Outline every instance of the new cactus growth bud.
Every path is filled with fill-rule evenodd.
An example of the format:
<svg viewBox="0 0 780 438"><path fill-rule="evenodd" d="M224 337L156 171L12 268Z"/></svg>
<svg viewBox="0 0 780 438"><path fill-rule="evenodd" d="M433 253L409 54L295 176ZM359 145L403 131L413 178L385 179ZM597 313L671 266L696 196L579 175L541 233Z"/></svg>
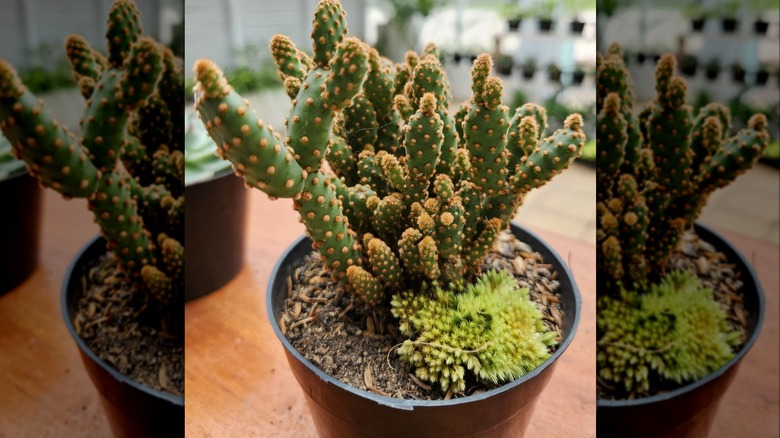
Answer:
<svg viewBox="0 0 780 438"><path fill-rule="evenodd" d="M283 143L226 81L221 71L210 61L202 60L195 63L198 114L217 145L219 155L232 163L236 174L244 178L248 187L257 188L274 197L291 197L313 243L333 277L372 306L387 304L387 296L404 292L423 282L433 285L476 280L485 256L528 191L545 183L575 158L584 141L579 114L570 116L564 128L548 136L545 109L533 104L517 109L510 124L509 109L502 104L503 83L492 75L492 61L486 54L478 58L472 70L473 98L457 115L448 114L451 92L435 46L428 47L422 56L409 52L404 63L395 65L355 37L346 38L345 14L337 0L321 0L316 9L312 37L315 54L311 63L284 35L271 38L271 51L292 101ZM460 389L457 378L451 384Z"/></svg>
<svg viewBox="0 0 780 438"><path fill-rule="evenodd" d="M42 103L22 83L13 67L0 59L0 127L11 144L14 154L25 162L31 175L37 177L43 186L53 188L67 198L76 197L87 199L89 208L120 265L141 290L148 291L164 308L180 304L183 297L183 196L183 142L181 125L183 81L182 69L169 51L150 38L142 36L139 12L130 0L116 0L110 10L106 37L108 41L108 60L95 50L80 36L73 35L66 38L65 49L75 77L86 100L86 108L80 127L79 138L52 118Z"/></svg>

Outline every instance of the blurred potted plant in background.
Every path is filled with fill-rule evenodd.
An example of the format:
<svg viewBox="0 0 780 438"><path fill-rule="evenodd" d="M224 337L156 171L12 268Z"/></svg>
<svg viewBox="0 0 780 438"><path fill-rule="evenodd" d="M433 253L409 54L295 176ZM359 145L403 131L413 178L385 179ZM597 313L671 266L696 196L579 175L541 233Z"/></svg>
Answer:
<svg viewBox="0 0 780 438"><path fill-rule="evenodd" d="M15 157L10 143L0 131L0 210L0 229L5 230L1 239L3 243L0 247L0 257L3 261L0 265L0 295L14 289L32 274L37 264L39 247L41 196L37 181L27 173L24 162Z"/></svg>
<svg viewBox="0 0 780 438"><path fill-rule="evenodd" d="M532 7L533 13L537 18L538 24L538 28L541 33L548 33L552 31L555 24L553 16L558 4L555 0L535 0Z"/></svg>
<svg viewBox="0 0 780 438"><path fill-rule="evenodd" d="M711 58L709 62L705 65L705 75L708 80L713 81L717 79L719 75L721 70L721 66L719 58Z"/></svg>
<svg viewBox="0 0 780 438"><path fill-rule="evenodd" d="M244 256L245 229L248 192L240 180L234 177L229 163L219 158L215 152L216 147L198 118L194 114L185 120L185 190L188 202L185 206L185 238L188 250L185 260L185 282L184 299L190 300L203 296L218 289L233 278L243 266Z"/></svg>
<svg viewBox="0 0 780 438"><path fill-rule="evenodd" d="M742 4L742 2L738 0L723 0L717 4L717 12L721 19L721 25L723 33L732 33L736 32L739 26L739 22L737 18L737 14Z"/></svg>
<svg viewBox="0 0 780 438"><path fill-rule="evenodd" d="M522 73L524 78L528 80L532 79L537 71L537 67L535 58L529 57L523 62L522 67Z"/></svg>
<svg viewBox="0 0 780 438"><path fill-rule="evenodd" d="M393 14L387 23L379 27L379 33L376 48L381 54L397 62L403 61L407 51L416 49L419 38L419 31L422 24L422 20L426 17L437 7L444 4L444 0L385 0L383 4L389 4Z"/></svg>
<svg viewBox="0 0 780 438"><path fill-rule="evenodd" d="M548 78L549 81L555 83L560 83L561 81L561 71L556 64L552 63L548 64L547 68Z"/></svg>

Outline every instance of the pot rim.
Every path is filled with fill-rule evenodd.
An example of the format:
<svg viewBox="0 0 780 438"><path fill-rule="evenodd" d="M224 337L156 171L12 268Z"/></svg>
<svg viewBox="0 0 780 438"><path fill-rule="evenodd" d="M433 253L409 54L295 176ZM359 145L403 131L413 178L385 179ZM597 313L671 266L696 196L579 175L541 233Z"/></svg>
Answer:
<svg viewBox="0 0 780 438"><path fill-rule="evenodd" d="M185 189L195 187L217 180L224 178L229 175L234 175L234 171L232 166L228 166L228 167L216 173L209 178L195 181L184 185Z"/></svg>
<svg viewBox="0 0 780 438"><path fill-rule="evenodd" d="M116 380L137 390L169 402L175 405L184 406L184 395L178 396L143 385L121 373L94 353L78 335L69 316L67 301L69 279L76 274L76 267L85 256L87 251L94 245L100 244L105 253L105 241L101 235L97 235L89 240L87 244L82 247L71 261L67 269L63 278L61 297L60 304L62 315L68 332L75 342L82 353L89 357L90 360L96 363Z"/></svg>
<svg viewBox="0 0 780 438"><path fill-rule="evenodd" d="M26 166L25 166L15 172L8 175L2 178L0 178L0 183L13 180L22 178L24 176L29 174L28 170Z"/></svg>
<svg viewBox="0 0 780 438"><path fill-rule="evenodd" d="M447 400L423 400L401 399L377 394L360 389L347 384L327 374L313 364L294 348L282 333L274 315L273 308L272 290L274 281L282 267L282 263L299 244L309 238L304 235L297 238L284 252L278 259L269 278L268 287L266 295L266 311L274 332L288 352L318 377L323 380L355 395L382 405L401 410L413 410L417 408L429 408L451 406L480 401L513 389L535 377L552 364L562 355L574 338L579 324L582 302L578 287L568 266L552 248L538 236L516 222L511 222L511 228L514 234L515 229L523 231L534 241L532 246L543 245L558 263L562 266L563 270L559 275L565 275L571 279L572 291L574 298L574 317L570 332L550 357L532 371L525 375L501 386L478 394Z"/></svg>
<svg viewBox="0 0 780 438"><path fill-rule="evenodd" d="M758 308L758 317L753 332L733 358L712 373L699 380L665 393L629 400L612 400L597 398L597 408L625 408L649 405L666 401L694 391L721 376L741 360L750 350L760 334L763 322L765 310L765 297L759 280L751 264L749 264L741 252L719 233L706 226L696 222L694 228L698 235L700 231L708 238L714 238L719 240L736 254L738 260L731 260L740 262L745 268L746 273L753 278L755 283Z"/></svg>

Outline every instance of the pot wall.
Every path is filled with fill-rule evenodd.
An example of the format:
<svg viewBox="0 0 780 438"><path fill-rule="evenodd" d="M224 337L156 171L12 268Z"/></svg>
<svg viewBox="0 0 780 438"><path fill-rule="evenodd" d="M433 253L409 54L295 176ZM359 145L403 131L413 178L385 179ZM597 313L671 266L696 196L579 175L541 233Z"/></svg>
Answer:
<svg viewBox="0 0 780 438"><path fill-rule="evenodd" d="M375 436L456 437L460 436L521 437L530 421L536 401L552 375L557 360L572 340L578 324L581 301L573 276L561 259L535 236L513 224L512 231L542 255L546 263L551 263L559 274L561 301L567 316L563 329L563 341L552 357L531 373L511 383L481 394L447 401L402 400L378 395L349 386L327 375L301 356L281 334L278 321L286 292L286 280L299 264L301 259L311 251L311 242L303 237L290 247L277 264L270 278L267 306L272 327L284 345L291 368L304 392L320 437L356 437Z"/></svg>
<svg viewBox="0 0 780 438"><path fill-rule="evenodd" d="M41 200L41 192L36 179L30 176L26 172L0 181L0 230L4 230L0 248L0 295L13 289L29 277L37 266L40 232Z"/></svg>
<svg viewBox="0 0 780 438"><path fill-rule="evenodd" d="M186 187L185 221L185 234L186 250L185 263L185 300L190 300L210 293L227 283L241 270L244 260L244 242L248 191L243 185L243 180L230 172L209 180Z"/></svg>
<svg viewBox="0 0 780 438"><path fill-rule="evenodd" d="M81 284L81 277L88 263L105 253L105 241L101 238L95 238L81 250L69 267L63 284L61 305L66 327L77 345L87 373L99 392L102 404L115 438L158 437L184 437L184 408L183 397L155 390L142 385L121 374L91 351L76 333L72 321L82 289Z"/></svg>

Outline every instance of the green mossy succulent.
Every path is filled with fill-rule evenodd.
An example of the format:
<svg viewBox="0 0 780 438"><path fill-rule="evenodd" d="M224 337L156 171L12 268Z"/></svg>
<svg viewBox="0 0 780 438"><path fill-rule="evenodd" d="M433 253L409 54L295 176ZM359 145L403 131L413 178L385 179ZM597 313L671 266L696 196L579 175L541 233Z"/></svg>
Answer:
<svg viewBox="0 0 780 438"><path fill-rule="evenodd" d="M260 189L273 198L291 198L314 245L334 277L371 305L386 303L388 294L399 293L423 281L440 284L474 280L479 274L481 263L500 231L506 228L529 190L541 186L570 164L585 143L580 114L569 115L562 129L547 135L545 108L530 103L512 112L502 104L503 83L492 74L492 61L488 55L479 56L472 69L473 97L456 116L449 113L450 97L449 82L439 60L437 47L429 45L421 56L409 51L405 63L394 64L356 37L346 37L345 14L337 0L321 0L315 10L312 35L314 57L308 56L284 36L274 36L269 47L292 103L284 139L256 116L246 100L236 93L213 62L202 59L195 64L196 110L217 146L218 155L232 163L235 173L244 178L247 187Z"/></svg>
<svg viewBox="0 0 780 438"><path fill-rule="evenodd" d="M0 59L0 127L12 146L14 155L24 161L31 175L38 178L42 186L52 188L67 198L77 197L87 199L89 208L120 265L140 288L147 291L165 308L172 309L183 298L183 224L184 204L183 181L183 131L180 123L183 117L183 69L171 52L150 38L142 36L140 14L131 0L115 0L109 14L107 36L109 57L105 57L78 35L69 36L65 44L66 53L86 104L78 138L65 127L53 119L44 106L23 84L12 66Z"/></svg>
<svg viewBox="0 0 780 438"><path fill-rule="evenodd" d="M711 290L703 289L693 273L667 272L669 261L684 231L690 229L713 191L727 185L754 165L770 141L765 115L755 114L746 127L732 136L729 110L724 105L712 104L702 107L696 115L686 103L686 82L676 74L676 61L672 54L663 55L656 67L656 97L639 112L634 111L633 82L624 64L621 47L612 45L606 55L597 57L598 150L597 155L597 259L600 285L598 307L598 376L612 396L634 398L648 395L671 382L682 384L705 376L733 357L732 349L739 341L739 335L730 328Z"/></svg>
<svg viewBox="0 0 780 438"><path fill-rule="evenodd" d="M452 283L445 289L439 286L424 286L418 291L408 291L394 296L391 303L393 315L399 318L401 332L409 337L398 349L402 359L415 367L415 373L420 379L438 384L443 391L463 392L465 388L465 378L467 370L483 381L495 384L516 379L533 370L550 356L548 347L555 344L556 332L546 331L541 312L531 300L527 289L518 287L515 278L505 271L487 271L473 284L466 286L461 282Z"/></svg>
<svg viewBox="0 0 780 438"><path fill-rule="evenodd" d="M671 381L680 384L691 382L704 377L716 370L734 357L734 348L744 341L739 332L730 327L726 313L714 298L712 290L703 287L694 273L673 270L644 294L624 290L619 298L607 294L599 295L597 328L598 334L598 349L597 358L599 378L608 385L616 387L614 393L635 396L649 393L652 385L662 381Z"/></svg>

